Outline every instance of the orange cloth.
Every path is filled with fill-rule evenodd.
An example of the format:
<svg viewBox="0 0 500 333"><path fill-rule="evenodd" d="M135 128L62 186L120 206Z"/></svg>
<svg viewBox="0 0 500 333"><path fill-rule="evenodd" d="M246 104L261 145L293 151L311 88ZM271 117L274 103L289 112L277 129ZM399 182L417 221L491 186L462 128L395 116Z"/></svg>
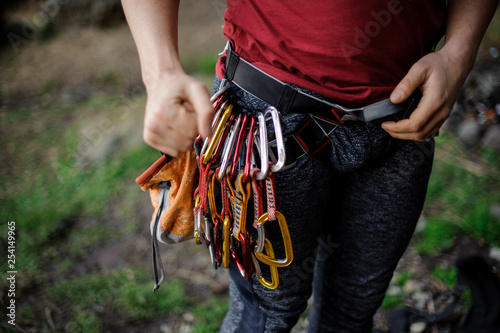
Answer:
<svg viewBox="0 0 500 333"><path fill-rule="evenodd" d="M168 194L169 198L168 207L163 207L163 212L161 216L160 225L164 235L158 235L158 240L165 242L172 243L186 240L193 237L194 227L194 215L193 211L194 205L193 193L198 183L198 167L194 150L190 150L180 154L176 159L168 156L163 156L155 162L152 166L136 179L136 181L143 191L149 191L154 210L151 223L155 220L159 207L159 194L161 190L158 183L168 180L171 184Z"/></svg>

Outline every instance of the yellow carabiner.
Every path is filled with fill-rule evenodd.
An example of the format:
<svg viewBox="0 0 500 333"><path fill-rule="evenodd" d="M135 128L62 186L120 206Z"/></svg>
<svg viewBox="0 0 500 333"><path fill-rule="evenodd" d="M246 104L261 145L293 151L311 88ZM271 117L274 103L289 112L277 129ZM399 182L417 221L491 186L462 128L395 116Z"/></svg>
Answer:
<svg viewBox="0 0 500 333"><path fill-rule="evenodd" d="M209 206L212 218L212 222L216 220L216 218L220 218L220 215L217 209L216 199L215 192L215 186L216 172L209 172L208 178L212 177L212 179L208 181L208 196Z"/></svg>
<svg viewBox="0 0 500 333"><path fill-rule="evenodd" d="M228 268L229 267L230 257L230 223L231 225L230 216L226 215L223 222L223 226L224 230L223 235L223 262L224 268Z"/></svg>
<svg viewBox="0 0 500 333"><path fill-rule="evenodd" d="M282 235L284 245L285 253L285 259L277 259L264 254L257 251L257 244L254 251L255 256L258 260L270 266L285 267L289 265L293 260L293 252L291 239L286 221L284 215L278 211L276 211L276 217L280 227ZM261 230L265 222L269 221L268 213L264 213L258 220L257 224ZM266 238L266 245L268 240Z"/></svg>
<svg viewBox="0 0 500 333"><path fill-rule="evenodd" d="M264 278L260 269L260 266L254 254L252 254L252 260L256 269L256 274L260 283L265 287L269 289L275 289L279 286L279 282L278 267L270 265L271 281ZM265 239L265 250L269 258L274 258L274 251L270 241L267 239Z"/></svg>
<svg viewBox="0 0 500 333"><path fill-rule="evenodd" d="M207 164L210 160L218 142L222 134L226 124L230 116L232 111L233 105L231 104L231 105L227 106L219 122L210 142L202 161L204 163L202 164Z"/></svg>

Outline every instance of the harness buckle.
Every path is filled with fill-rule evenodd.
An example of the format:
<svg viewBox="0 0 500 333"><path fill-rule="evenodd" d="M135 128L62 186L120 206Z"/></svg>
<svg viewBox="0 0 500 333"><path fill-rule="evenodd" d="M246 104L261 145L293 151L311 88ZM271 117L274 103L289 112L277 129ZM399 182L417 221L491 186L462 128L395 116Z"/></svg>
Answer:
<svg viewBox="0 0 500 333"><path fill-rule="evenodd" d="M347 114L346 112L340 109L333 107L331 110L332 114L334 115L337 120L335 120L331 119L332 122L336 124L340 125L344 124L344 120L342 120L342 117ZM340 112L342 115L341 117L339 114Z"/></svg>

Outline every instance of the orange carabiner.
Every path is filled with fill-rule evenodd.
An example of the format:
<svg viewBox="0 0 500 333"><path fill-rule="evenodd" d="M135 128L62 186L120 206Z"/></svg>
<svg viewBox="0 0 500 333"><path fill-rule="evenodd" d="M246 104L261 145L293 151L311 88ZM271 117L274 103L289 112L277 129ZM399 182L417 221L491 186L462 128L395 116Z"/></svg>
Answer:
<svg viewBox="0 0 500 333"><path fill-rule="evenodd" d="M285 259L277 259L265 254L258 252L258 245L255 246L254 254L258 260L270 266L281 267L285 267L289 265L293 260L293 251L291 239L286 221L284 215L278 211L276 211L276 217L280 227L282 235L285 252ZM263 237L264 223L269 221L268 213L264 213L259 219L257 223L258 228L259 238ZM267 247L268 239L264 238Z"/></svg>
<svg viewBox="0 0 500 333"><path fill-rule="evenodd" d="M224 268L229 268L230 256L230 227L231 223L229 215L226 215L223 222L223 246L222 250L223 258L223 262Z"/></svg>
<svg viewBox="0 0 500 333"><path fill-rule="evenodd" d="M234 224L233 229L233 236L239 240L240 232L246 233L246 216L248 208L248 204L251 194L251 183L243 183L242 179L244 175L243 171L240 170L235 181L234 188L231 183L228 179L227 184L231 193L230 200L232 204Z"/></svg>
<svg viewBox="0 0 500 333"><path fill-rule="evenodd" d="M252 253L252 259L256 270L256 274L260 283L265 287L269 289L276 289L279 284L279 279L278 270L276 266L270 265L271 281L264 278L260 269L260 266L255 256ZM274 258L274 251L270 241L267 238L265 241L265 250L269 258Z"/></svg>
<svg viewBox="0 0 500 333"><path fill-rule="evenodd" d="M202 160L203 164L207 164L210 160L215 149L216 145L220 138L227 122L230 116L232 111L233 105L228 105L230 106L224 106L225 109L223 114L214 132L205 154Z"/></svg>

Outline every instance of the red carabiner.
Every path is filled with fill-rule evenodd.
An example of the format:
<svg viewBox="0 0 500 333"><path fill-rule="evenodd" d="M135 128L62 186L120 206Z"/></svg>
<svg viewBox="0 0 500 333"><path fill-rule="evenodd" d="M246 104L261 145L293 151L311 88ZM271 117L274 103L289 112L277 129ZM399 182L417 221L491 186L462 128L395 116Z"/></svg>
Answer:
<svg viewBox="0 0 500 333"><path fill-rule="evenodd" d="M217 216L214 222L214 257L217 267L220 267L222 263L222 246L223 248L222 239L222 222L220 218L218 217Z"/></svg>
<svg viewBox="0 0 500 333"><path fill-rule="evenodd" d="M255 126L256 120L254 116L250 116L250 121L249 130L246 149L246 154L244 170L244 174L242 180L245 183L249 181L251 167L253 150L254 139L255 131Z"/></svg>
<svg viewBox="0 0 500 333"><path fill-rule="evenodd" d="M246 132L246 125L249 116L246 112L243 117L242 122L238 136L234 153L232 163L231 169L229 173L229 178L232 179L234 178L239 158Z"/></svg>
<svg viewBox="0 0 500 333"><path fill-rule="evenodd" d="M243 267L247 277L245 280L249 281L250 279L251 274L253 273L253 269L252 252L250 244L250 237L248 231L243 232L245 233L241 232L239 235L239 240L241 245L243 261Z"/></svg>

